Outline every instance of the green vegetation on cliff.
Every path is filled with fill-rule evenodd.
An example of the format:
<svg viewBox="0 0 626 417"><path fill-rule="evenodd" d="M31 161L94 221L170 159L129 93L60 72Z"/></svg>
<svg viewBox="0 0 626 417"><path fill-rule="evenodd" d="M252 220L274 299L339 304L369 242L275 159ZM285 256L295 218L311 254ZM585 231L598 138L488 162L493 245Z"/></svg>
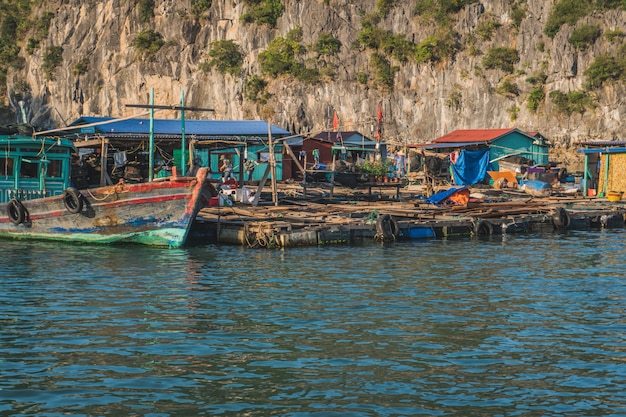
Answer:
<svg viewBox="0 0 626 417"><path fill-rule="evenodd" d="M483 59L483 66L487 69L500 69L505 72L509 73L513 72L514 66L520 59L518 51L516 49L508 47L495 47L490 49Z"/></svg>
<svg viewBox="0 0 626 417"><path fill-rule="evenodd" d="M57 68L62 62L63 58L62 56L63 52L63 48L59 46L50 46L45 49L43 60L43 64L42 68L48 79L52 79Z"/></svg>
<svg viewBox="0 0 626 417"><path fill-rule="evenodd" d="M150 29L148 29L140 32L134 40L133 44L138 51L149 56L155 54L165 43L161 34Z"/></svg>
<svg viewBox="0 0 626 417"><path fill-rule="evenodd" d="M600 28L596 25L587 24L579 27L575 29L567 41L575 48L581 50L585 49L590 46L601 36L602 32Z"/></svg>
<svg viewBox="0 0 626 417"><path fill-rule="evenodd" d="M550 100L554 103L558 111L569 116L574 113L583 113L588 109L592 109L595 107L592 99L590 95L584 92L576 91L565 93L559 90L551 91L549 95Z"/></svg>
<svg viewBox="0 0 626 417"><path fill-rule="evenodd" d="M590 90L602 87L602 84L613 81L626 81L626 56L623 54L619 57L608 55L599 55L590 66L584 71L584 75L587 77L585 87Z"/></svg>
<svg viewBox="0 0 626 417"><path fill-rule="evenodd" d="M231 40L214 41L210 45L210 50L208 54L210 60L200 63L200 69L205 72L208 72L211 68L215 68L218 71L223 74L229 73L235 75L242 71L243 57L239 46Z"/></svg>
<svg viewBox="0 0 626 417"><path fill-rule="evenodd" d="M279 18L282 14L284 10L284 7L280 0L244 0L244 3L248 6L249 10L241 16L241 20L246 23L266 24L271 27L275 27Z"/></svg>
<svg viewBox="0 0 626 417"><path fill-rule="evenodd" d="M626 10L626 2L623 0L558 0L554 5L551 11L544 30L545 34L553 38L559 31L563 25L567 24L573 26L583 17L588 15L595 11L610 10Z"/></svg>
<svg viewBox="0 0 626 417"><path fill-rule="evenodd" d="M446 25L451 22L454 14L458 13L461 9L470 4L478 3L478 0L418 0L414 9L415 13L426 18L434 19L438 24Z"/></svg>

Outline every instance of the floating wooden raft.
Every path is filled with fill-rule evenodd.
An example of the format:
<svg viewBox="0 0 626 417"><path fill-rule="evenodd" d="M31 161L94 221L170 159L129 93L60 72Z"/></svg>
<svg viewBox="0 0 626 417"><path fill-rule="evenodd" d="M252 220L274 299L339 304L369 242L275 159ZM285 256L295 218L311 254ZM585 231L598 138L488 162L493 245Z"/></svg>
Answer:
<svg viewBox="0 0 626 417"><path fill-rule="evenodd" d="M202 230L206 239L214 242L259 247L314 246L328 244L352 244L378 238L377 223L382 215L389 215L398 224L399 232L395 238L400 239L415 235L443 237L452 236L468 236L538 230L607 227L624 227L625 205L571 198L553 198L531 199L524 195L522 199L502 202L472 203L461 206L438 206L407 201L360 201L320 202L291 199L281 200L280 206L255 206L239 205L220 207L207 207L201 210L196 222L200 225L196 230ZM416 229L430 229L432 233L411 233Z"/></svg>

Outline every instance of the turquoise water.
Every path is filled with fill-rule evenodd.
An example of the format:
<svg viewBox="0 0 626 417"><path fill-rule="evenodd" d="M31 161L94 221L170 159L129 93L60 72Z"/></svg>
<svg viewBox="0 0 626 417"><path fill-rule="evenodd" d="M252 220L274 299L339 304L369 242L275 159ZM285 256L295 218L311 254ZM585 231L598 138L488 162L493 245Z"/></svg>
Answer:
<svg viewBox="0 0 626 417"><path fill-rule="evenodd" d="M626 416L626 232L621 230L520 235L482 239L430 240L380 245L294 249L277 251L208 246L172 250L141 247L104 247L4 241L0 265L0 416L409 416Z"/></svg>

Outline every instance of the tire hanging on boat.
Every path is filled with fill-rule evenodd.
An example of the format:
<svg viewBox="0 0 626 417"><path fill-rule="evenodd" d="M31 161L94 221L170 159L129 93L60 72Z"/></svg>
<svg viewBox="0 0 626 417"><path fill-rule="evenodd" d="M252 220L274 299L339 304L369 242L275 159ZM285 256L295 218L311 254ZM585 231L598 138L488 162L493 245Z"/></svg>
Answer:
<svg viewBox="0 0 626 417"><path fill-rule="evenodd" d="M571 224L571 219L567 210L561 207L556 210L552 217L553 226L557 229L566 229Z"/></svg>
<svg viewBox="0 0 626 417"><path fill-rule="evenodd" d="M81 193L74 187L70 187L64 190L63 197L63 202L65 207L69 213L75 214L81 212L83 208L83 197Z"/></svg>
<svg viewBox="0 0 626 417"><path fill-rule="evenodd" d="M384 241L390 241L395 240L399 237L400 233L400 229L398 223L393 216L388 214L384 214L377 219L376 228L376 236L380 239Z"/></svg>
<svg viewBox="0 0 626 417"><path fill-rule="evenodd" d="M15 198L12 198L7 205L7 214L12 223L16 225L22 224L26 219L26 209L20 201Z"/></svg>
<svg viewBox="0 0 626 417"><path fill-rule="evenodd" d="M481 220L475 225L474 230L475 235L480 236L492 235L493 233L493 226L490 222L485 220Z"/></svg>

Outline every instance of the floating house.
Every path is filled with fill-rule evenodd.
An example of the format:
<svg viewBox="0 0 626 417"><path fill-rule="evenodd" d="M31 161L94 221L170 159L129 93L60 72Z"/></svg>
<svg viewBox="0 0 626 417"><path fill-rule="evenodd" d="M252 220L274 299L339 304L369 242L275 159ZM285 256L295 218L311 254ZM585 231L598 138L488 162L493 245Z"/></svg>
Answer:
<svg viewBox="0 0 626 417"><path fill-rule="evenodd" d="M270 161L270 138L275 141L274 145L277 179L282 179L282 143L280 139L290 135L289 131L263 121L243 120L201 120L143 119L139 118L117 119L109 117L81 117L70 124L64 134L74 140L77 147L84 149L83 153L95 152L104 155L103 160L113 164L111 171L118 167L128 167L136 163L144 166L151 154L154 158L153 169L157 171L175 167L184 174L190 169L201 166L211 168L213 178L217 179L222 175L217 171L222 158L229 159L233 168L233 174L240 182L261 179ZM144 170L137 173L139 177L145 178L151 173ZM108 182L104 174L100 182ZM154 143L154 149L150 149L149 143ZM113 155L107 155L111 151Z"/></svg>
<svg viewBox="0 0 626 417"><path fill-rule="evenodd" d="M599 141L597 142L591 142L579 143L578 145L584 147L578 151L584 155L584 169L582 185L584 195L605 197L611 192L622 194L626 191L626 141Z"/></svg>
<svg viewBox="0 0 626 417"><path fill-rule="evenodd" d="M547 139L538 132L527 133L515 128L508 128L504 129L480 129L456 130L436 139L431 143L412 145L408 146L415 149L426 149L440 153L448 153L456 184L470 185L482 181L485 177L488 170L496 171L501 170L501 163L510 158L523 158L528 161L528 165L547 165L549 145Z"/></svg>
<svg viewBox="0 0 626 417"><path fill-rule="evenodd" d="M385 150L385 144L377 142L357 131L323 131L313 136L302 137L288 142L291 149L297 160L292 162L291 176L284 177L302 180L302 167L314 171L323 171L330 170L333 160L343 160L355 162L357 158L365 159L365 155ZM289 156L285 155L285 172L287 172L287 161Z"/></svg>
<svg viewBox="0 0 626 417"><path fill-rule="evenodd" d="M313 155L314 151L319 151L319 161L325 164L332 164L333 156L333 149L341 151L341 148L356 150L362 150L362 152L373 152L379 149L379 143L356 131L335 131L337 132L323 131L314 136L303 139L301 150L305 152L309 161L314 160ZM352 156L347 150L343 155Z"/></svg>

